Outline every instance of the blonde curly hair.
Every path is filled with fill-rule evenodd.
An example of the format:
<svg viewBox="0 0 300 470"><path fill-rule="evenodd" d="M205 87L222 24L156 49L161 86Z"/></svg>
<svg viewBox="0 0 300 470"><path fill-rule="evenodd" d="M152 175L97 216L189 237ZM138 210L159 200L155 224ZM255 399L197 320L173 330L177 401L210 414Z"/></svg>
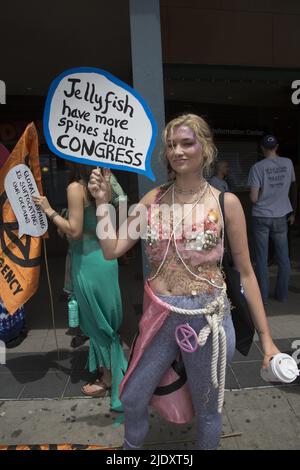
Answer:
<svg viewBox="0 0 300 470"><path fill-rule="evenodd" d="M202 145L203 149L203 154L204 158L202 170L205 177L209 177L212 166L216 159L217 153L217 149L213 141L213 135L211 130L209 126L205 120L201 117L197 115L193 114L184 114L175 118L168 123L165 128L163 132L162 138L163 142L163 155L166 160L167 141L170 135L174 129L180 126L186 126L190 128L194 133L196 137Z"/></svg>

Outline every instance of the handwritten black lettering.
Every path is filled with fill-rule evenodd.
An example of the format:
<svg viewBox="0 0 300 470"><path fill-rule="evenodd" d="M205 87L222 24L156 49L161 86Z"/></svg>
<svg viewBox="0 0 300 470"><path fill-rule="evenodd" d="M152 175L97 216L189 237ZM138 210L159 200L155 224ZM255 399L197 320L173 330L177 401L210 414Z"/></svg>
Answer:
<svg viewBox="0 0 300 470"><path fill-rule="evenodd" d="M101 125L113 127L118 128L118 127L123 130L128 130L128 120L121 120L113 118L109 118L109 120L106 116L100 115L96 115L95 117L96 123Z"/></svg>
<svg viewBox="0 0 300 470"><path fill-rule="evenodd" d="M18 200L19 200L20 205L23 215L26 224L30 223L30 220L28 215L27 212L26 204L25 204L22 196L19 196Z"/></svg>
<svg viewBox="0 0 300 470"><path fill-rule="evenodd" d="M127 136L122 136L116 137L113 133L112 129L110 128L111 129L107 129L103 134L105 142L120 144L120 145L124 145L125 147L129 146L132 148L134 148L135 147L133 139Z"/></svg>
<svg viewBox="0 0 300 470"><path fill-rule="evenodd" d="M13 187L15 191L16 194L18 195L20 192L20 190L17 183L14 181L13 183Z"/></svg>
<svg viewBox="0 0 300 470"><path fill-rule="evenodd" d="M137 167L141 167L144 162L143 153L136 148L141 140L135 135L134 122L130 120L136 116L135 100L128 90L116 87L106 88L98 85L98 81L94 82L92 76L80 79L73 75L66 80L61 99L61 109L56 118L57 134L55 139L57 148L65 154L72 154L77 158L97 159L116 164ZM32 213L27 209L27 213L30 217Z"/></svg>
<svg viewBox="0 0 300 470"><path fill-rule="evenodd" d="M71 89L69 93L69 95L64 89L64 93L66 97L70 98L74 96L74 94L77 99L82 99L82 97L80 95L81 93L79 89L75 89L75 85L78 83L81 83L81 79L72 78L68 78L68 82L72 83L71 84Z"/></svg>
<svg viewBox="0 0 300 470"><path fill-rule="evenodd" d="M68 104L67 106L66 101L64 98L63 103L62 114L65 115L66 113L67 117L69 117L83 119L86 121L89 121L90 116L90 112L83 110L81 110L77 108L73 108L73 110Z"/></svg>

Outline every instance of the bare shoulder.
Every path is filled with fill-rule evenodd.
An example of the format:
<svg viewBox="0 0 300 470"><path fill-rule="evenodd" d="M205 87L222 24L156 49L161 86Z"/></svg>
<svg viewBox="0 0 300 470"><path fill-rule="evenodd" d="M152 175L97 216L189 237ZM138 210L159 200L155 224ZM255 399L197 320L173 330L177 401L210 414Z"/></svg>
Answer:
<svg viewBox="0 0 300 470"><path fill-rule="evenodd" d="M236 209L236 208L241 206L241 204L239 198L234 194L230 192L225 192L224 195L224 204L226 205L226 209L231 210Z"/></svg>
<svg viewBox="0 0 300 470"><path fill-rule="evenodd" d="M244 216L244 212L240 201L238 197L234 194L229 192L225 192L224 195L224 203L226 220L231 221L229 220L234 220L235 218L239 218Z"/></svg>
<svg viewBox="0 0 300 470"><path fill-rule="evenodd" d="M85 197L86 190L84 186L80 183L75 181L75 182L70 183L67 188L67 192L68 196L81 197Z"/></svg>
<svg viewBox="0 0 300 470"><path fill-rule="evenodd" d="M68 191L81 191L82 193L83 189L83 185L79 182L77 181L73 181L75 182L72 182L68 185L67 190Z"/></svg>

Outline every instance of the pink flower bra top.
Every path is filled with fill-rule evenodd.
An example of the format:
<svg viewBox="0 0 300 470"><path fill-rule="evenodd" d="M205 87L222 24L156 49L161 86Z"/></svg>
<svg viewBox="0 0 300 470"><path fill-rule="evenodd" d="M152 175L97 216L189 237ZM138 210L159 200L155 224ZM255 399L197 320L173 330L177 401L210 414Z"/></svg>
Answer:
<svg viewBox="0 0 300 470"><path fill-rule="evenodd" d="M177 261L181 261L189 267L197 271L201 270L200 266L204 264L215 264L221 261L223 254L223 243L222 238L218 234L218 229L217 225L219 218L218 212L214 209L209 210L207 214L198 225L194 224L185 224L184 219L178 226L173 234L174 223L176 225L176 215L174 220L172 209L171 209L169 218L164 217L158 203L166 189L161 187L156 197L156 202L148 208L148 218L146 248L148 258L151 265L156 266L161 263L164 258L168 259L175 256L177 257Z"/></svg>

